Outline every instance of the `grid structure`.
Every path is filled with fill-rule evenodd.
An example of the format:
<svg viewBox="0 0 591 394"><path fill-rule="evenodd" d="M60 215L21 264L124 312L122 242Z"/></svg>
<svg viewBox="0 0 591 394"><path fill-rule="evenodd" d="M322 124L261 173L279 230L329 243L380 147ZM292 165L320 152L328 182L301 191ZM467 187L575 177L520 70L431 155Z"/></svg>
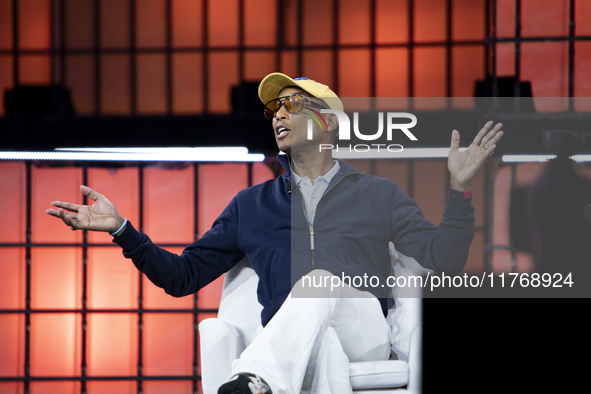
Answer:
<svg viewBox="0 0 591 394"><path fill-rule="evenodd" d="M26 235L25 242L0 242L0 254L9 255L1 252L17 250L25 250L24 294L24 308L17 307L23 302L10 302L18 291L18 284L12 283L2 294L5 298L2 303L3 307L0 311L0 317L13 316L24 318L23 325L18 324L18 330L23 330L24 336L4 336L5 340L13 341L16 337L24 349L18 349L16 353L24 364L15 368L19 376L0 376L0 392L83 392L101 392L100 387L90 389L86 386L102 381L136 383L138 388L133 388L133 392L169 392L167 387L159 388L152 387L147 390L144 386L147 381L161 382L168 381L186 382L185 386L176 388L183 392L200 392L200 377L198 365L197 325L204 318L213 316L218 311L212 305L216 302L199 302L197 295L191 296L191 307L177 307L188 302L178 303L176 307L153 307L159 303L151 289L146 294L145 279L141 273L135 273L137 280L135 285L118 281L115 274L111 279L122 286L130 289L129 294L136 292L137 300L127 303L138 307L118 308L108 307L109 300L113 301L113 297L106 296L107 301L100 301L96 287L103 275L98 267L96 253L106 249L112 249L117 245L103 241L98 234L82 231L82 242L60 242L52 241L51 235L45 243L36 232L42 231L38 211L40 201L33 202L34 184L40 190L51 181L50 177L64 175L59 169L52 173L52 169L37 169L32 162L24 162L25 174L23 181L26 190L21 190L21 195L24 199L24 226L19 227ZM185 210L193 213L193 217L189 220L184 233L192 233L195 240L201 236L197 233L206 229L209 224L199 217L199 212L204 213L208 222L215 213L237 189L243 188L273 176L272 172L262 163L229 164L232 168L219 168L220 164L194 163L191 168L182 168L182 183L186 182L189 175L194 176L186 191L189 195L194 183L193 207ZM154 353L154 344L148 346L144 334L144 328L151 328L153 332L158 330L158 318L153 317L159 314L174 314L178 316L192 316L192 348L183 352L185 356L176 354L170 357L186 358L189 353L191 357L190 374L158 374L153 365L148 371L144 362L158 356L144 354L147 345ZM137 355L129 355L129 349L120 349L107 345L108 351L101 350L97 331L105 328L105 322L99 323L99 319L109 319L109 316L137 316L137 322L126 324L131 328L135 323L136 331L135 335L126 335L131 338L136 337L136 343L129 348L135 348ZM127 170L136 171L137 201L135 205L138 209L138 213L129 212L140 232L144 229L147 193L154 195L154 186L163 176L170 180L170 170L155 170L160 173L159 178L154 178L154 170L145 167L145 162ZM55 331L55 328L42 327L47 324L51 324L52 316L71 316L66 325L64 321L56 324L76 338L65 341L60 346L68 347L68 342L77 343L70 349L53 357L67 354L66 361L52 359L51 344L41 343L48 338L39 334L46 330ZM199 184L209 195L216 194L210 189L219 189L219 185L212 184L212 177L219 177L218 171L233 170L238 174L232 179L236 182L224 194L212 198L220 200L220 207L210 201L206 208L199 201ZM135 362L134 373L128 376L112 369L112 374L101 374L96 371L108 369L109 357L108 352L113 352L113 358L123 357ZM57 278L51 271L66 273L71 271L70 277L80 275L81 281L74 279L69 282L65 280L61 284L76 290L68 291L68 297L60 297L58 287L50 282ZM62 265L64 256L56 258L47 255L54 253L48 250L65 249L71 252L68 256L73 260L65 270ZM83 184L89 184L89 172L94 169L85 165L81 168L64 167L70 176L75 171L80 171ZM9 276L12 267L22 267L20 261L2 261L2 266L12 282L19 282L18 275ZM56 387L31 387L40 382L68 382L80 386ZM160 242L160 246L177 253L188 243ZM62 363L71 365L60 376L51 374L53 363L58 364ZM11 357L10 345L0 345L0 350L9 351L3 357L3 363L16 364L17 360L7 360ZM3 167L3 173L6 178L18 178L14 167ZM110 332L114 343L125 344L125 340L118 339L119 335L125 338L125 333ZM147 170L152 171L151 186L146 185L145 175ZM112 264L108 256L102 256L100 266ZM169 350L173 348L165 343L155 345ZM159 221L165 229L161 233L170 230L170 225ZM94 329L94 338L89 340L88 329ZM55 266L49 267L41 262L46 259ZM9 382L22 382L20 386L8 386ZM56 221L53 232L63 226ZM152 299L149 306L145 305L146 296ZM119 390L129 392L129 385ZM94 173L94 183L98 179L96 169ZM127 182L133 178L133 174L126 177ZM204 174L205 179L200 181L199 174ZM88 201L85 196L82 203L87 205ZM3 328L3 335L11 332ZM3 234L4 241L11 235ZM7 302L14 307L6 309ZM71 295L80 296L75 301ZM73 257L81 253L81 262L79 257ZM38 360L41 355L47 359ZM192 384L191 391L186 384ZM64 307L56 308L56 303ZM152 197L151 204L156 205ZM18 226L12 230L18 232ZM189 370L184 365L182 370ZM33 356L38 359L32 362ZM75 179L69 183L80 181ZM3 201L8 202L5 195ZM115 260L115 264L123 263ZM88 373L89 366L93 370ZM34 217L38 224L33 223ZM20 217L17 212L14 217ZM43 279L42 275L50 278Z"/></svg>
<svg viewBox="0 0 591 394"><path fill-rule="evenodd" d="M506 0L443 0L434 5L426 0L289 1L209 0L193 1L171 0L94 0L85 2L60 0L0 0L0 85L9 88L22 83L64 83L72 89L78 113L93 116L118 115L131 116L148 114L229 113L229 86L260 78L276 69L292 75L306 75L330 85L343 96L472 96L475 79L512 75L532 81L535 96L591 96L589 68L591 58L591 6L580 0L544 1ZM0 377L0 383L21 382L28 393L32 382L49 381L79 382L79 392L86 393L91 382L104 380L137 382L137 393L147 391L143 382L155 380L191 380L193 393L198 391L197 335L195 329L192 374L177 376L149 376L144 373L142 344L147 310L143 305L144 281L138 279L138 307L124 310L88 308L88 234L84 233L81 242L41 244L33 241L31 194L32 162L26 163L26 242L0 244L1 248L25 248L26 267L25 309L0 309L0 315L19 314L24 315L24 367L22 377ZM88 376L86 363L88 318L94 313L137 313L137 374L128 376ZM31 318L38 314L74 313L80 316L81 374L73 377L30 376ZM81 307L72 309L35 309L31 307L31 257L37 247L79 247L82 253ZM435 169L446 174L444 160L408 161L396 163L403 171L408 193L418 201L424 195L421 184L413 180ZM212 313L216 310L199 308L196 295L191 309L149 309L149 313L191 313L195 328L201 314ZM138 164L139 196L139 229L143 227L144 198L142 194L145 168ZM491 209L477 228L477 238L487 240ZM380 164L354 162L353 166L381 176ZM493 177L481 182L481 196L488 197ZM568 98L558 110L581 111ZM198 195L195 190L193 223L197 229ZM186 243L165 243L165 247L183 247ZM248 185L252 184L252 170L249 166ZM92 243L92 247L108 247L113 245ZM87 181L88 168L84 166L83 177ZM514 95L521 94L516 83ZM195 186L198 172L195 164Z"/></svg>
<svg viewBox="0 0 591 394"><path fill-rule="evenodd" d="M245 81L257 81L269 72L279 70L290 75L304 75L327 83L344 97L433 97L472 96L475 81L487 76L514 76L533 81L534 97L586 97L591 95L591 88L587 86L591 31L591 7L588 2L572 0L476 0L393 0L326 0L322 1L300 0L283 1L273 0L144 0L96 0L81 2L69 0L1 0L0 5L0 89L28 83L64 84L72 89L77 113L84 115L117 115L226 113L230 111L229 88ZM574 109L571 101L559 110ZM515 85L515 95L521 86Z"/></svg>
<svg viewBox="0 0 591 394"><path fill-rule="evenodd" d="M381 96L471 96L474 82L487 74L491 41L489 23L493 1L442 1L434 8L432 3L425 0L380 1L240 0L210 1L156 0L90 1L44 0L40 2L4 0L6 36L13 39L0 44L0 58L7 73L2 85L9 87L22 83L63 83L72 89L77 113L85 115L112 115L210 113L229 112L229 87L250 80L259 80L269 72L280 70L291 75L305 75L329 84L344 97ZM24 34L26 28L34 29L36 34Z"/></svg>

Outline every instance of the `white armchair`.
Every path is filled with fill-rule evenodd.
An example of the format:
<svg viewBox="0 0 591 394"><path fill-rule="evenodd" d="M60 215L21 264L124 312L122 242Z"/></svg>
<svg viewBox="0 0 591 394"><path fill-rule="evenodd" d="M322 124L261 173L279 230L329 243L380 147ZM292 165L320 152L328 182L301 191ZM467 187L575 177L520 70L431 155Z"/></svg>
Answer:
<svg viewBox="0 0 591 394"><path fill-rule="evenodd" d="M260 318L262 307L258 302L256 293L258 278L246 257L229 271L225 277L218 317L204 320L199 324L202 384L204 394L216 394L219 387L231 377L231 364L254 339L262 329ZM387 320L392 330L393 345L391 359L386 361L356 362L350 364L350 374L353 391L358 394L393 393L420 393L422 376L422 303L420 289L413 290L411 298L407 288L403 295L400 289L393 288L395 307L390 309ZM402 255L396 251L391 243L390 250L393 274L397 276L420 275L427 273L415 260Z"/></svg>

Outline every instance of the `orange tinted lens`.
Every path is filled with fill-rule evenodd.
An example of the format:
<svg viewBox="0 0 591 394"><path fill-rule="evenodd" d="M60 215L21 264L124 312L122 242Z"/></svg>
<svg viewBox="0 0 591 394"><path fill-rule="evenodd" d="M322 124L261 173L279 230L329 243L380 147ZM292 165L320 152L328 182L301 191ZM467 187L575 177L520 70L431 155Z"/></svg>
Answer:
<svg viewBox="0 0 591 394"><path fill-rule="evenodd" d="M291 96L286 100L286 104L287 110L291 113L295 113L300 112L303 108L303 101L301 96Z"/></svg>

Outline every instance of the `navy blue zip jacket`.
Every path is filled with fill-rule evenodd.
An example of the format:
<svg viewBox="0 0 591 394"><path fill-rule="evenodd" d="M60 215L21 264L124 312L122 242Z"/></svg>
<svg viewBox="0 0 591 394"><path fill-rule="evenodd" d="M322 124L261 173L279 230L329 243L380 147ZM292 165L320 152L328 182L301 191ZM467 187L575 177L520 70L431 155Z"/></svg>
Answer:
<svg viewBox="0 0 591 394"><path fill-rule="evenodd" d="M302 196L292 179L287 155L280 155L279 159L286 171L282 176L239 192L214 223L211 229L184 250L180 256L164 250L154 245L147 235L139 232L129 223L123 233L113 240L123 248L123 254L156 285L175 297L185 296L196 292L230 269L246 255L259 277L258 298L263 307L261 318L262 324L266 325L283 303L295 282L312 269L324 269L338 276L378 276L383 279L391 272L388 244L392 240L399 252L415 258L423 267L448 274L454 274L463 270L474 233L474 211L470 198L450 197L439 228L425 219L420 209L401 188L392 181L363 173L340 161L340 167L317 206L313 227L308 224L303 209ZM314 231L314 251L310 246L310 233ZM381 298L382 308L386 314L386 302Z"/></svg>

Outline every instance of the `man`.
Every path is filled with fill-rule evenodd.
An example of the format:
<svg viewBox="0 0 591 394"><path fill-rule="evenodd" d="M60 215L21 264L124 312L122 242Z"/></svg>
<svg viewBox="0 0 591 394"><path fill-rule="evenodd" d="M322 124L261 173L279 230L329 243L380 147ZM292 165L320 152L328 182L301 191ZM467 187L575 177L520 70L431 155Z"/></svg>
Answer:
<svg viewBox="0 0 591 394"><path fill-rule="evenodd" d="M334 294L323 293L319 298L295 297L291 289L301 289L304 275L323 277L370 274L387 275L389 271L388 242L392 240L402 253L414 257L426 268L452 273L462 271L474 231L474 214L471 205L471 182L502 135L500 124L491 129L492 122L487 123L466 151L459 152L459 132L453 131L448 165L451 175L450 200L440 226L436 227L424 218L418 207L394 182L358 172L342 161L333 159L330 150L318 150L318 144L332 144L338 130L337 116L323 113L322 122L313 122L312 139L305 133L308 115L318 115L322 108L343 109L341 101L327 86L305 78L293 78L275 72L262 79L258 94L265 107L266 117L272 121L276 141L280 150L286 153L279 158L286 171L285 175L239 192L201 240L188 246L179 256L156 247L145 234L137 232L105 197L83 185L80 191L96 202L91 207L55 201L46 213L60 218L73 229L109 231L129 259L157 285L173 296L182 296L194 293L231 268L246 255L260 279L258 298L263 307L261 318L264 329L233 365L233 379L221 387L219 393L298 393L303 388L312 392L351 392L348 371L348 362L387 359L390 353L390 332L384 318L386 302L361 288L342 287Z"/></svg>

